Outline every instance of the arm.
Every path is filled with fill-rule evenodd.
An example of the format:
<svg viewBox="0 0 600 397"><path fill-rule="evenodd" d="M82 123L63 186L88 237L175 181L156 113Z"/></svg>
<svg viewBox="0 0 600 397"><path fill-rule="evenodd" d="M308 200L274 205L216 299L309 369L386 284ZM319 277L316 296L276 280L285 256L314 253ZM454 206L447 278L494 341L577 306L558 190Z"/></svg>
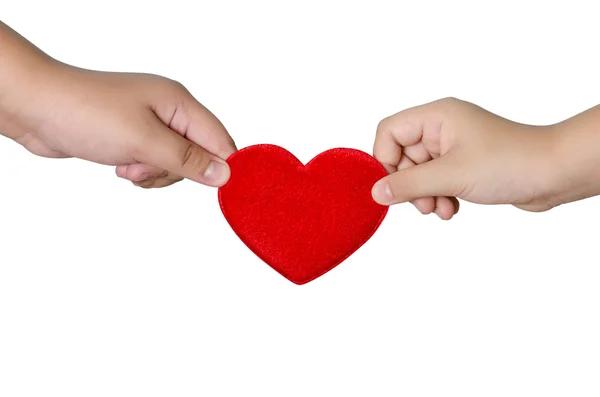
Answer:
<svg viewBox="0 0 600 397"><path fill-rule="evenodd" d="M21 144L32 153L46 157L76 157L102 164L116 166L117 175L127 179L142 187L163 187L185 178L211 186L221 186L229 179L229 170L225 159L237 149L222 123L180 84L164 77L144 74L109 73L80 69L54 60L0 21L0 133Z"/></svg>
<svg viewBox="0 0 600 397"><path fill-rule="evenodd" d="M410 201L424 214L435 212L442 219L450 219L459 209L457 198L480 204L511 204L528 211L545 211L559 205L600 194L600 105L556 125L542 126L525 125L505 119L468 102L455 99L444 99L400 112L383 120L379 125L374 147L374 155L391 173L373 187L373 198L381 204L388 205Z"/></svg>
<svg viewBox="0 0 600 397"><path fill-rule="evenodd" d="M22 111L23 103L27 102L29 92L33 92L36 85L35 80L41 80L50 78L50 71L53 65L53 60L5 24L0 21L0 134L16 140L26 132L20 131L19 123L16 119Z"/></svg>
<svg viewBox="0 0 600 397"><path fill-rule="evenodd" d="M557 198L560 203L566 203L600 195L600 104L560 123L556 127L559 132L556 137L560 155L556 160L561 164L555 179L555 189Z"/></svg>

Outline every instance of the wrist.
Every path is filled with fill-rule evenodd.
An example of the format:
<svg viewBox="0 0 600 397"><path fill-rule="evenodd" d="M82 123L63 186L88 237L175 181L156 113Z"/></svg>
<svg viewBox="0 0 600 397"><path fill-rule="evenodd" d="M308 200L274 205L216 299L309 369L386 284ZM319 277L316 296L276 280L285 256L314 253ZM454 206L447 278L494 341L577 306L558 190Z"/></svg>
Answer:
<svg viewBox="0 0 600 397"><path fill-rule="evenodd" d="M27 133L35 132L43 121L40 117L48 105L46 100L48 88L56 74L56 63L52 61L42 60L21 66L17 71L9 72L0 77L0 134L18 141Z"/></svg>
<svg viewBox="0 0 600 397"><path fill-rule="evenodd" d="M41 102L42 94L47 86L51 83L60 64L45 54L8 27L0 22L0 52L4 56L0 57L0 134L16 140L23 137L26 133L30 132L33 122L36 118L35 111L45 108Z"/></svg>
<svg viewBox="0 0 600 397"><path fill-rule="evenodd" d="M556 165L553 183L555 196L560 205L600 195L600 157L597 149L600 145L600 135L594 130L594 126L586 113L553 126L554 142L554 154Z"/></svg>

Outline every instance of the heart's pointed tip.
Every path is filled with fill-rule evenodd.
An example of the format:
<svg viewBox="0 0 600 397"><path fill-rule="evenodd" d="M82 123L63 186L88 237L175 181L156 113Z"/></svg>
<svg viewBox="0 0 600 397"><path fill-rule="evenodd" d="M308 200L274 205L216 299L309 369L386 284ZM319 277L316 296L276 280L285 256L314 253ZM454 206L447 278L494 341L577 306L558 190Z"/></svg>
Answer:
<svg viewBox="0 0 600 397"><path fill-rule="evenodd" d="M304 285L308 283L313 280L301 281L290 279L288 277L288 280L294 284L299 286Z"/></svg>
<svg viewBox="0 0 600 397"><path fill-rule="evenodd" d="M296 285L304 285L314 280L320 276L300 277L296 277L295 275L289 274L285 274L278 270L277 271L278 267L269 264L269 265L287 280Z"/></svg>

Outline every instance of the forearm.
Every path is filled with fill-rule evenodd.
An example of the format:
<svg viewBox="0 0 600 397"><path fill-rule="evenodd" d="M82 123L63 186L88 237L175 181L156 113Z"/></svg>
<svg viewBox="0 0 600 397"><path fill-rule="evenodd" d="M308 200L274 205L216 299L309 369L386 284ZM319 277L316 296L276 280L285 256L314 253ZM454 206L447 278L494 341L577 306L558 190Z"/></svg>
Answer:
<svg viewBox="0 0 600 397"><path fill-rule="evenodd" d="M558 197L561 202L565 203L600 195L600 104L554 126L557 136L556 163L560 166L557 175Z"/></svg>
<svg viewBox="0 0 600 397"><path fill-rule="evenodd" d="M15 139L23 133L18 119L24 117L28 107L34 106L36 93L40 87L41 83L49 78L50 71L56 62L51 58L5 24L0 21L0 134Z"/></svg>

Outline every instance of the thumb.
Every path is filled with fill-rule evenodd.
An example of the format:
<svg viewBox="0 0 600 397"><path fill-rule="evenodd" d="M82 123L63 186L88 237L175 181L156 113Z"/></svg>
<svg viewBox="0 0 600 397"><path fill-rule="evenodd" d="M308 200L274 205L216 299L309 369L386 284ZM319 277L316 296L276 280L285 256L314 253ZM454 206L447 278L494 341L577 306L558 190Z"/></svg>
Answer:
<svg viewBox="0 0 600 397"><path fill-rule="evenodd" d="M380 204L387 205L412 201L424 197L449 196L458 196L461 192L460 188L461 174L456 165L450 162L447 155L412 167L405 168L383 178L374 185L372 191L373 199Z"/></svg>
<svg viewBox="0 0 600 397"><path fill-rule="evenodd" d="M157 123L154 129L148 136L136 153L135 159L140 162L156 166L172 173L208 186L218 187L223 185L228 181L230 174L229 166L225 161L167 127L161 123Z"/></svg>

